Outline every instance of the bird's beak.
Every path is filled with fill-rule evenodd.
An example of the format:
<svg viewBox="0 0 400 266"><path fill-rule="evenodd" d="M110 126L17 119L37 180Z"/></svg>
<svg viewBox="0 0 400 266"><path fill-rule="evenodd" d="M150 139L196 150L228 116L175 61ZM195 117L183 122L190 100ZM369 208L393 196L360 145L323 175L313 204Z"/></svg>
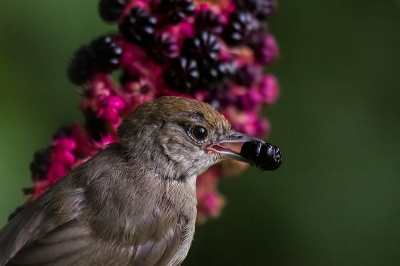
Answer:
<svg viewBox="0 0 400 266"><path fill-rule="evenodd" d="M220 141L216 144L212 144L205 149L207 150L214 153L220 154L222 158L227 158L247 163L252 163L251 161L247 159L240 155L240 153L239 153L221 145L221 144L226 143L242 143L250 141L255 141L263 143L265 143L264 141L258 138L252 136L246 135L242 133L234 131L232 134L230 134L224 139Z"/></svg>

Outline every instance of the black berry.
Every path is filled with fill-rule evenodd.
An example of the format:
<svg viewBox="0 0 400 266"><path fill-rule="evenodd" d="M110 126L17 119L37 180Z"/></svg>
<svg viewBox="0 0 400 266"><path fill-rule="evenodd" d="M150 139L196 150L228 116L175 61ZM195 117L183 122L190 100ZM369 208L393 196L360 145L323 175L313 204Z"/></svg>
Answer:
<svg viewBox="0 0 400 266"><path fill-rule="evenodd" d="M220 14L216 14L210 10L206 9L202 9L196 17L194 24L195 27L197 31L201 32L202 31L206 31L216 35L218 35L222 32L223 28L222 18Z"/></svg>
<svg viewBox="0 0 400 266"><path fill-rule="evenodd" d="M205 63L203 63L199 69L200 73L200 78L198 86L198 90L213 90L215 85L219 82L218 76L218 72L217 65L215 64L211 64L209 65Z"/></svg>
<svg viewBox="0 0 400 266"><path fill-rule="evenodd" d="M198 67L200 74L199 80L197 85L196 90L201 91L201 90L216 91L219 87L223 87L223 84L227 82L234 74L237 68L235 62L229 61L214 61L203 58L197 60Z"/></svg>
<svg viewBox="0 0 400 266"><path fill-rule="evenodd" d="M219 79L220 81L224 81L231 78L237 71L237 66L236 62L232 61L220 61L222 62L218 62L218 71Z"/></svg>
<svg viewBox="0 0 400 266"><path fill-rule="evenodd" d="M240 154L245 158L251 161L252 164L257 167L262 171L269 170L275 170L281 165L282 161L282 157L279 148L268 143L263 143L255 141L251 141L249 142L245 142L242 147Z"/></svg>
<svg viewBox="0 0 400 266"><path fill-rule="evenodd" d="M85 127L89 132L91 138L99 142L102 138L102 136L106 136L107 134L107 123L105 119L101 117L98 117L97 113L90 109L87 109L83 111L86 122Z"/></svg>
<svg viewBox="0 0 400 266"><path fill-rule="evenodd" d="M88 81L94 74L94 70L92 66L92 62L95 57L90 47L86 46L82 46L78 51L76 51L67 69L68 78L73 84L77 85L81 85Z"/></svg>
<svg viewBox="0 0 400 266"><path fill-rule="evenodd" d="M178 91L184 93L190 93L194 92L194 88L197 82L199 77L199 73L196 61L192 59L190 59L183 57L178 57L180 58L173 59L169 68L166 69L163 73L163 78L168 88L172 90Z"/></svg>
<svg viewBox="0 0 400 266"><path fill-rule="evenodd" d="M275 12L276 6L276 0L234 0L233 2L237 9L250 12L258 19L261 20L267 19Z"/></svg>
<svg viewBox="0 0 400 266"><path fill-rule="evenodd" d="M262 74L262 70L260 66L254 65L246 64L237 71L235 75L235 80L238 85L244 86L249 88L255 83L259 81L260 81Z"/></svg>
<svg viewBox="0 0 400 266"><path fill-rule="evenodd" d="M172 24L177 24L181 22L184 18L191 16L193 16L195 11L195 7L193 4L193 0L161 0L157 8L160 13L166 17L168 21Z"/></svg>
<svg viewBox="0 0 400 266"><path fill-rule="evenodd" d="M253 49L257 49L257 47L262 46L267 30L266 26L262 24L260 24L260 26L254 31L253 32L249 38L246 43L249 47Z"/></svg>
<svg viewBox="0 0 400 266"><path fill-rule="evenodd" d="M119 30L126 40L141 47L146 47L147 43L152 37L154 33L154 28L157 22L157 19L149 14L147 11L139 7L135 7L131 9L130 13L123 18L119 25Z"/></svg>
<svg viewBox="0 0 400 266"><path fill-rule="evenodd" d="M236 105L237 100L237 96L233 93L231 91L228 85L227 84L223 84L221 85L217 85L214 90L211 91L209 95L204 101L208 103L218 110L223 109L229 106L233 106Z"/></svg>
<svg viewBox="0 0 400 266"><path fill-rule="evenodd" d="M220 79L220 74L218 70L219 65L217 61L219 53L220 48L220 44L216 37L208 32L201 32L193 38L186 38L182 48L181 53L184 57L189 58L195 59L197 64L198 70L200 74L198 86L197 85L196 90L204 90L211 89Z"/></svg>
<svg viewBox="0 0 400 266"><path fill-rule="evenodd" d="M43 149L36 152L35 152L33 161L31 162L30 167L32 178L35 181L41 181L46 179L47 178L47 174L48 168L50 164L51 158L51 150L52 149L48 148L47 149Z"/></svg>
<svg viewBox="0 0 400 266"><path fill-rule="evenodd" d="M198 34L193 38L186 38L183 45L181 52L182 56L199 59L213 60L217 60L219 51L221 47L217 39L214 35L204 31Z"/></svg>
<svg viewBox="0 0 400 266"><path fill-rule="evenodd" d="M261 64L268 64L272 62L276 59L278 51L277 45L274 41L273 37L268 37L267 31L264 26L257 30L257 32L252 35L251 38L248 43L248 46L253 49L256 62L260 63Z"/></svg>
<svg viewBox="0 0 400 266"><path fill-rule="evenodd" d="M162 64L166 62L171 58L173 58L177 56L178 52L178 47L176 41L176 39L171 36L167 33L162 33L164 34L158 34L154 35L152 39L149 41L149 45L145 48L148 55L151 58L158 64Z"/></svg>
<svg viewBox="0 0 400 266"><path fill-rule="evenodd" d="M203 59L197 59L200 76L198 86L198 90L208 90L214 91L221 83L225 82L235 73L236 69L236 63L229 61L214 61Z"/></svg>
<svg viewBox="0 0 400 266"><path fill-rule="evenodd" d="M226 43L231 46L241 45L246 43L251 36L260 26L259 22L255 19L253 15L249 12L236 11L229 14L228 22L225 26L222 36Z"/></svg>
<svg viewBox="0 0 400 266"><path fill-rule="evenodd" d="M24 195L29 195L33 193L34 192L34 188L30 187L32 188L23 188L22 190Z"/></svg>
<svg viewBox="0 0 400 266"><path fill-rule="evenodd" d="M58 129L53 135L53 140L56 140L60 138L69 138L71 134L71 128L69 127L62 127Z"/></svg>
<svg viewBox="0 0 400 266"><path fill-rule="evenodd" d="M105 36L96 40L91 43L91 47L95 55L95 59L93 62L93 66L96 72L103 72L108 73L119 67L120 59L122 52L122 48L118 46L111 36Z"/></svg>
<svg viewBox="0 0 400 266"><path fill-rule="evenodd" d="M126 6L127 2L127 0L100 0L99 5L99 12L102 19L109 22L118 21L121 16Z"/></svg>

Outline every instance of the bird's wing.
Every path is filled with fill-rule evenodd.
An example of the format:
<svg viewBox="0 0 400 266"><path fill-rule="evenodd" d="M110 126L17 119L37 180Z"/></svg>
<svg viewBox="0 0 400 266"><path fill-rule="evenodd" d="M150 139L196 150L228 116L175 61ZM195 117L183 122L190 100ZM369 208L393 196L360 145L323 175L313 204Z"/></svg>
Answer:
<svg viewBox="0 0 400 266"><path fill-rule="evenodd" d="M46 194L16 216L4 227L0 231L0 266L17 266L50 265L55 266L78 265L141 265L168 265L180 246L184 230L184 224L180 223L172 228L166 228L162 237L156 240L150 239L140 245L132 246L119 244L119 240L112 241L100 239L91 234L90 226L82 223L75 219L72 214L65 216L71 218L59 219L54 219L54 215L47 215L40 202L46 201L55 195Z"/></svg>
<svg viewBox="0 0 400 266"><path fill-rule="evenodd" d="M169 230L165 237L157 241L149 240L142 245L130 248L119 247L118 243L103 243L96 241L91 237L88 229L75 220L72 220L33 240L29 240L14 256L15 250L11 250L11 246L17 248L23 243L16 243L19 241L13 241L13 243L4 242L2 246L7 248L4 253L13 256L7 264L8 258L0 263L0 265L13 266L46 266L50 265L55 266L80 265L136 265L141 266L164 265L168 265L175 254L180 244L181 234L181 230ZM20 239L27 239L23 235L23 233L19 233ZM11 239L15 239L13 234L10 234ZM132 251L135 255L129 255ZM23 229L18 232L23 232Z"/></svg>
<svg viewBox="0 0 400 266"><path fill-rule="evenodd" d="M76 261L81 258L80 254L83 254L85 250L88 250L92 241L89 237L89 230L80 224L76 220L72 220L59 226L40 237L30 239L11 259L7 266L16 265L71 265Z"/></svg>
<svg viewBox="0 0 400 266"><path fill-rule="evenodd" d="M74 213L62 214L64 211L56 208L51 209L47 208L51 200L58 202L55 197L60 194L70 198L74 199L73 203L78 202L77 197L82 190L69 186L70 179L66 177L58 182L44 194L29 205L0 230L0 266L9 265L13 265L14 261L17 265L36 265L32 262L40 261L42 256L57 256L57 254L63 255L66 251L82 244L82 239L78 236L87 237L87 230L84 231L82 226L78 226L78 223L74 222ZM56 248L52 249L66 243L70 240L70 245L61 252ZM58 214L50 214L51 211L58 212ZM28 264L27 261L33 261ZM64 190L59 189L64 187ZM74 194L76 197L72 198Z"/></svg>
<svg viewBox="0 0 400 266"><path fill-rule="evenodd" d="M39 210L32 208L28 208L23 211L18 215L12 219L9 223L0 230L0 266L2 266L6 264L10 258L14 256L26 243L30 238L32 234L36 231L43 219L43 213Z"/></svg>

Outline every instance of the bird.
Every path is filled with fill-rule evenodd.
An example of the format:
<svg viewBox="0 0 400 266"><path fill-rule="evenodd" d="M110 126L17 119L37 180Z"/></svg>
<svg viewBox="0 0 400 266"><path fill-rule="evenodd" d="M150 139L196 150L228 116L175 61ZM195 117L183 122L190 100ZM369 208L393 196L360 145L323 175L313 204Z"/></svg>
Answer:
<svg viewBox="0 0 400 266"><path fill-rule="evenodd" d="M117 141L112 143L58 181L42 195L6 224L0 231L0 266L45 265L61 266L76 265L140 265L174 266L181 264L187 255L195 232L196 210L196 177L213 165L225 159L232 159L245 162L250 162L238 153L225 147L223 143L236 143L250 141L263 141L234 130L227 119L209 104L188 98L171 96L164 96L140 105L125 118L117 130Z"/></svg>

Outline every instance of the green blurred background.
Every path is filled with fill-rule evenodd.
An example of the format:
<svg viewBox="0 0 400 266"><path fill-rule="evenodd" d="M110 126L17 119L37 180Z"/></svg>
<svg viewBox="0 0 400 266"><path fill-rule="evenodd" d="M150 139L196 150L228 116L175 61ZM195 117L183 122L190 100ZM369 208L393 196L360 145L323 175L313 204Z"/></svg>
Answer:
<svg viewBox="0 0 400 266"><path fill-rule="evenodd" d="M281 58L270 70L278 77L281 87L281 97L275 106L265 112L272 124L272 132L269 140L281 148L285 162L278 171L265 173L249 168L241 177L222 182L219 187L227 199L227 205L220 218L198 227L192 248L184 265L400 265L400 47L400 2L393 0L335 0L327 1L305 0L280 0L279 12L271 21L270 28L280 44ZM9 214L24 201L20 188L30 186L28 166L35 150L47 146L54 131L60 126L82 118L77 108L78 97L73 86L66 80L65 69L70 55L81 45L106 32L114 30L116 26L103 24L97 13L97 0L57 0L25 1L1 0L0 16L0 226L4 225Z"/></svg>

